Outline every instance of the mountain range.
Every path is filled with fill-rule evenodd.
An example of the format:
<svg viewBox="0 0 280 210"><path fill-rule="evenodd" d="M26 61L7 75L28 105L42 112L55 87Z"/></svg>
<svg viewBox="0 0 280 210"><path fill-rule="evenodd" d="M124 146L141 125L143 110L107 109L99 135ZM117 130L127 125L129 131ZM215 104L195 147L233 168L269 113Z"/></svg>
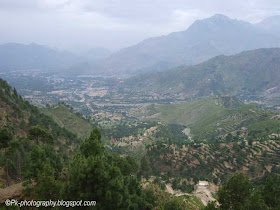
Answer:
<svg viewBox="0 0 280 210"><path fill-rule="evenodd" d="M51 49L42 45L34 44L34 43L26 45L25 44L10 43L6 44L0 45L0 71L17 70L23 70L36 69L52 71L65 68L69 66L78 61L78 57L71 53Z"/></svg>
<svg viewBox="0 0 280 210"><path fill-rule="evenodd" d="M200 63L218 55L232 55L245 50L249 50L263 48L280 47L280 38L274 29L274 25L279 17L272 17L258 24L252 24L247 22L229 18L223 15L218 14L206 19L195 21L187 30L179 32L172 33L168 35L147 39L133 46L121 50L99 63L99 68L106 71L112 72L135 73L150 71L158 71L181 65L191 65Z"/></svg>
<svg viewBox="0 0 280 210"><path fill-rule="evenodd" d="M195 21L187 30L173 33L163 36L146 39L139 43L111 54L108 50L101 48L97 49L93 49L88 52L78 56L68 52L55 50L41 45L35 44L24 45L22 44L6 44L0 45L0 71L9 70L34 69L41 69L51 71L68 71L74 73L92 73L137 74L145 72L156 72L182 65L194 65L205 61L218 55L232 55L247 50L262 48L280 47L279 24L279 16L270 17L256 24L229 18L223 15L218 14L209 18Z"/></svg>
<svg viewBox="0 0 280 210"><path fill-rule="evenodd" d="M263 30L269 33L275 35L273 36L277 36L280 37L280 15L278 16L274 16L267 18L256 24L256 26L262 30Z"/></svg>
<svg viewBox="0 0 280 210"><path fill-rule="evenodd" d="M260 49L247 51L231 56L218 56L200 64L192 66L174 68L167 71L150 74L144 74L133 77L126 80L125 85L139 91L170 93L174 94L177 93L183 94L189 97L207 96L221 94L231 94L248 97L257 95L258 98L262 96L267 99L274 97L274 101L279 96L280 78L279 70L280 62L280 48L272 48L270 49Z"/></svg>
<svg viewBox="0 0 280 210"><path fill-rule="evenodd" d="M68 69L76 64L79 64L88 60L94 61L102 59L110 54L109 50L102 48L93 48L86 52L80 54L76 54L66 51L62 51L50 48L46 46L33 43L25 45L26 44L8 43L6 44L0 45L0 71L21 70L41 70L53 72L62 72Z"/></svg>

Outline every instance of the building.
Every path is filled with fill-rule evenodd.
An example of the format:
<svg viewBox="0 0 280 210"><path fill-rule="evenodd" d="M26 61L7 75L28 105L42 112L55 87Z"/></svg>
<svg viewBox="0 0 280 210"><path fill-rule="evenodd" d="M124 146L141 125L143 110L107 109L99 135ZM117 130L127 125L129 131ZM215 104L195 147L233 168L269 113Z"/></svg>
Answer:
<svg viewBox="0 0 280 210"><path fill-rule="evenodd" d="M208 187L209 185L208 181L199 181L198 183L198 187Z"/></svg>

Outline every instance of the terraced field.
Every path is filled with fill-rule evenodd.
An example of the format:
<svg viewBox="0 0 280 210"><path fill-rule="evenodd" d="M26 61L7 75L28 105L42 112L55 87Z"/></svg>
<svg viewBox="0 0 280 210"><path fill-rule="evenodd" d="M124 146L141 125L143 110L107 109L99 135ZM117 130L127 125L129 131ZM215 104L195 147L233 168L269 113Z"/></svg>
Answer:
<svg viewBox="0 0 280 210"><path fill-rule="evenodd" d="M160 168L161 173L160 176L166 175L172 171L172 176L177 177L204 180L206 179L217 184L225 182L227 177L237 172L244 173L253 179L264 177L268 172L280 173L279 163L280 155L280 140L267 140L265 141L254 141L249 143L246 141L233 143L205 144L189 145L180 147L175 145L159 144L150 147L147 154L151 164L151 168ZM154 169L155 175L159 175Z"/></svg>
<svg viewBox="0 0 280 210"><path fill-rule="evenodd" d="M160 121L165 124L179 124L187 126L190 128L193 139L198 142L201 142L214 139L224 139L230 133L237 138L244 137L250 132L252 133L256 130L260 138L266 137L277 131L280 126L280 121L272 118L272 116L277 114L270 111L262 110L251 104L244 104L234 97L230 96L224 96L222 97L213 97L195 100L183 104L153 105L146 108L146 112L144 113L145 119Z"/></svg>

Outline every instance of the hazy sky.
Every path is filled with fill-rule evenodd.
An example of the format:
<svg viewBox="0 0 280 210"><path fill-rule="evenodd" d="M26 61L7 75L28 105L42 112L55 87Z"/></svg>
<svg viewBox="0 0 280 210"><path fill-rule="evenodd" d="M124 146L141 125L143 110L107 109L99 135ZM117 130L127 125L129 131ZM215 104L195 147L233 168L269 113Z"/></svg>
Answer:
<svg viewBox="0 0 280 210"><path fill-rule="evenodd" d="M94 47L105 47L114 50L134 44L144 39L149 37L167 34L171 32L185 30L194 20L208 17L217 13L224 14L230 17L244 20L252 22L257 22L269 16L280 15L280 0L0 0L0 43L14 42L23 43L29 43L33 42L63 49L78 50Z"/></svg>

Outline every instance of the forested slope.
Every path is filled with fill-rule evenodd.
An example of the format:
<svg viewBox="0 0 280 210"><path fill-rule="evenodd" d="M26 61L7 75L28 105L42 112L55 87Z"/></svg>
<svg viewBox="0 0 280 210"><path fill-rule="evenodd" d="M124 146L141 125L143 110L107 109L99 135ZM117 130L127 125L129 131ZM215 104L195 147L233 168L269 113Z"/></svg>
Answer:
<svg viewBox="0 0 280 210"><path fill-rule="evenodd" d="M230 94L234 95L238 95L246 99L259 99L263 97L266 99L273 93L277 96L273 90L279 90L279 82L280 48L272 48L270 49L259 49L250 51L246 51L232 56L219 56L197 65L191 66L184 66L176 68L163 72L145 74L127 79L125 85L138 91L141 91L165 93L180 94L190 98L195 98L205 96Z"/></svg>
<svg viewBox="0 0 280 210"><path fill-rule="evenodd" d="M96 206L90 208L107 209L143 209L166 208L180 207L180 209L198 209L196 205L187 203L184 199L178 198L164 192L157 187L149 184L143 188L140 180L141 176L140 169L137 162L132 157L121 157L117 154L110 153L101 142L101 134L98 129L93 129L88 138L81 142L76 135L64 128L62 128L51 118L42 113L39 109L30 104L17 94L16 90L11 88L5 81L0 80L0 108L1 112L0 125L0 206L4 206L5 199L54 200L83 200L96 201ZM161 197L166 197L162 201Z"/></svg>

